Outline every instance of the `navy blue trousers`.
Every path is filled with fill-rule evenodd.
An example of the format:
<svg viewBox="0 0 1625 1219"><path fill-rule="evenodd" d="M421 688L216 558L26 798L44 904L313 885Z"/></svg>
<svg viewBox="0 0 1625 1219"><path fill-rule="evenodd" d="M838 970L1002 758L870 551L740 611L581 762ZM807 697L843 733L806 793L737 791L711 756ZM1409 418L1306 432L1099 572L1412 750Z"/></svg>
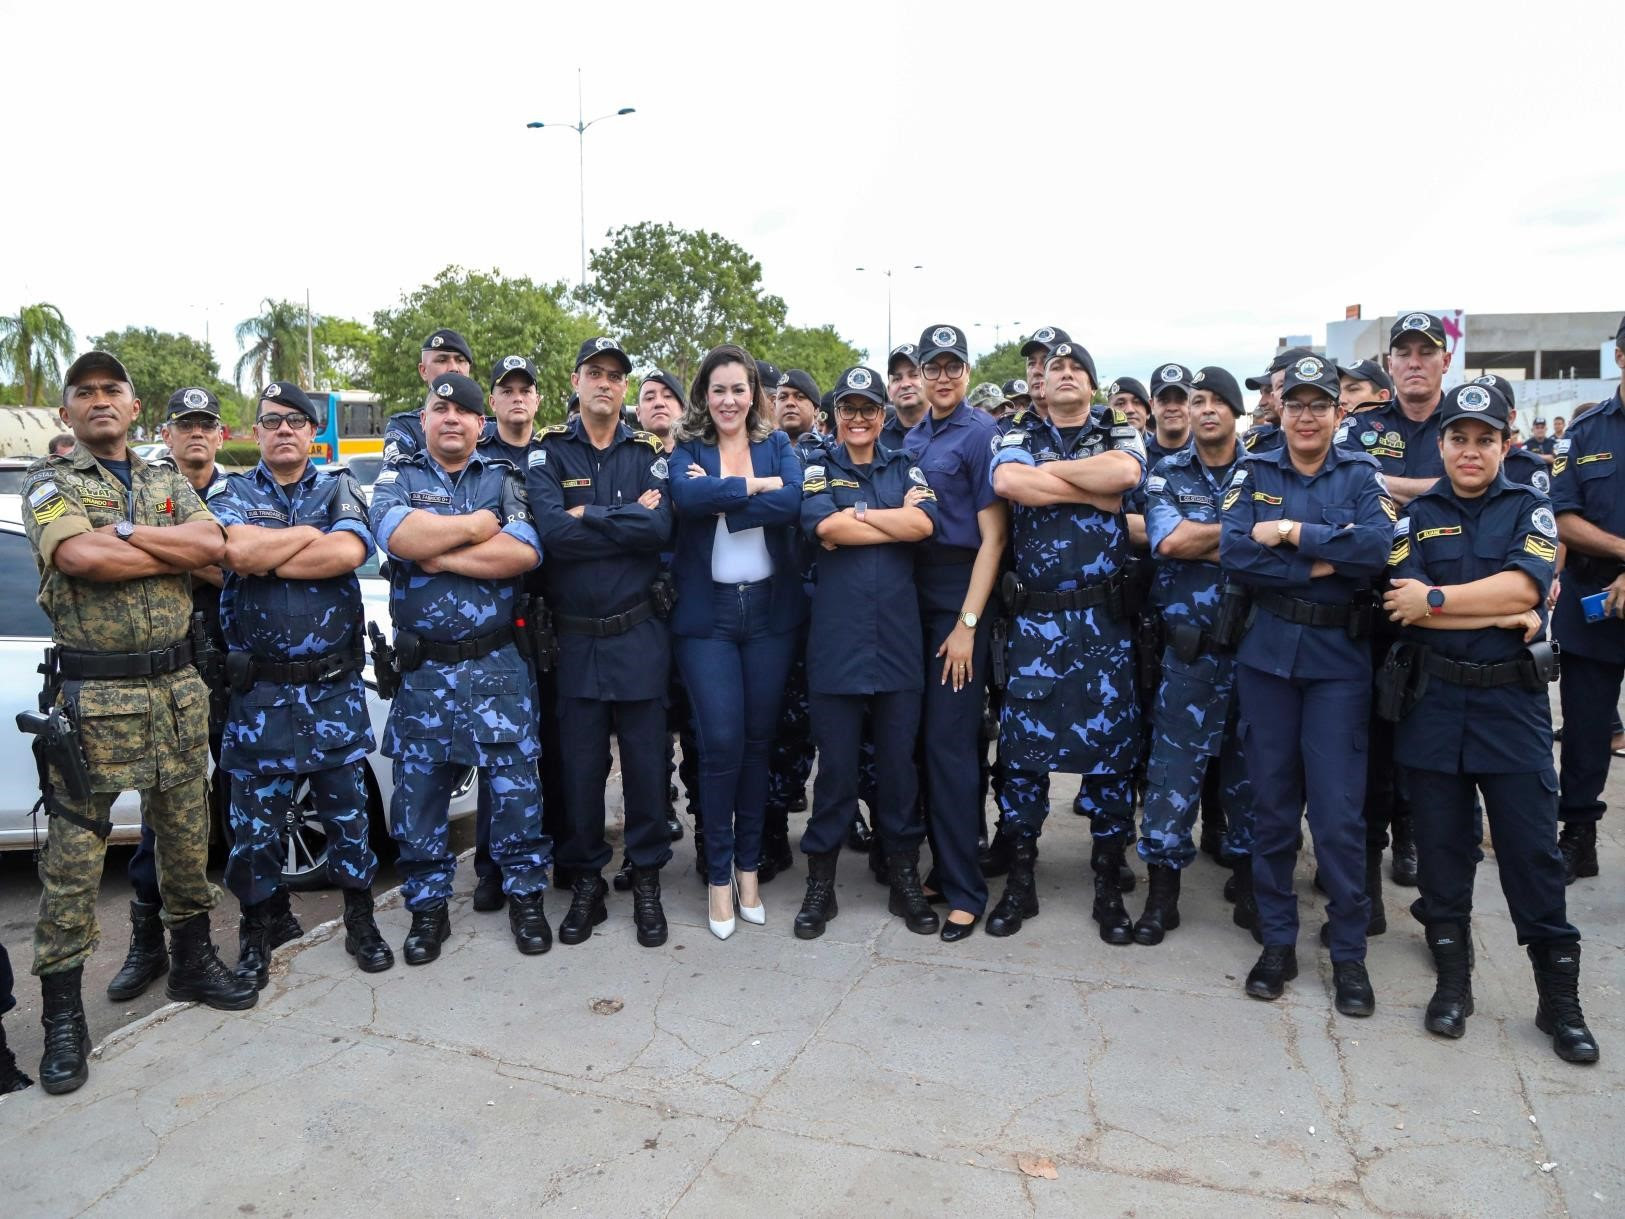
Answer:
<svg viewBox="0 0 1625 1219"><path fill-rule="evenodd" d="M1560 748L1561 780L1558 817L1563 821L1594 822L1600 819L1606 807L1601 798L1611 759L1612 726L1625 672L1625 665L1613 664L1564 651L1561 661L1560 700L1563 718L1563 735Z"/></svg>
<svg viewBox="0 0 1625 1219"><path fill-rule="evenodd" d="M662 868L672 856L666 822L666 711L660 699L620 702L567 698L560 701L558 721L561 757L570 761L563 774L564 801L569 835L556 849L557 864L572 873L602 871L613 859L605 836L605 800L612 729L620 746L626 854L636 868Z"/></svg>
<svg viewBox="0 0 1625 1219"><path fill-rule="evenodd" d="M858 807L865 729L872 716L876 791L872 809L875 827L887 854L917 851L925 830L917 808L917 779L912 752L920 717L921 691L900 691L865 695L809 694L812 733L819 759L811 814L799 845L804 854L821 854L840 850Z"/></svg>

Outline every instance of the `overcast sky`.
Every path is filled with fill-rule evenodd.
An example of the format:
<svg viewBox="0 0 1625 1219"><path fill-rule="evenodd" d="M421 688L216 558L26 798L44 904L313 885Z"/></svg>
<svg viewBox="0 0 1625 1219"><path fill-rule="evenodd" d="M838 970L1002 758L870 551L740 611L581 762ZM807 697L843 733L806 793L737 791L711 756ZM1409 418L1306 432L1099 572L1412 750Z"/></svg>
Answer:
<svg viewBox="0 0 1625 1219"><path fill-rule="evenodd" d="M14 126L13 168L1 198L0 313L41 299L58 304L81 337L132 324L211 335L227 375L237 353L229 330L266 296L302 299L308 286L316 312L369 318L449 263L574 282L578 275L577 136L524 125L576 119L576 66L584 71L586 117L636 106L586 134L588 239L646 219L718 231L749 249L799 325L832 324L878 360L886 340L885 280L851 268L895 266L895 341L938 321L966 327L978 351L1015 332L1058 323L1093 350L1103 377L1144 376L1165 358L1253 372L1285 333L1312 333L1360 302L1369 316L1421 306L1487 311L1625 309L1624 4L1037 4L488 4L97 4L0 1L0 42Z"/></svg>

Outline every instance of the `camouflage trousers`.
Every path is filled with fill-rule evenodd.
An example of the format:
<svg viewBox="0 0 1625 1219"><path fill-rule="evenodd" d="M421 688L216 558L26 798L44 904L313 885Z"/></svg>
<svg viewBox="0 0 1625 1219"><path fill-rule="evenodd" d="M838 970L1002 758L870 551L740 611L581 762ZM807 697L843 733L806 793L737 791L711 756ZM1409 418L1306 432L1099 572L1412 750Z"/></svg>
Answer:
<svg viewBox="0 0 1625 1219"><path fill-rule="evenodd" d="M390 832L399 847L398 866L403 878L402 889L406 907L412 911L451 898L456 861L450 850L448 818L451 792L467 767L458 763L430 763L396 759L393 764L394 789L390 811ZM492 804L490 855L502 875L503 891L511 896L522 896L544 889L550 845L542 833L538 767L534 760L520 759L508 764L489 765L480 768L489 782Z"/></svg>
<svg viewBox="0 0 1625 1219"><path fill-rule="evenodd" d="M1083 774L1073 811L1090 818L1092 839L1101 846L1126 848L1135 842L1133 774ZM1004 830L1020 838L1038 838L1049 811L1049 773L1018 769L1007 765L997 798Z"/></svg>
<svg viewBox="0 0 1625 1219"><path fill-rule="evenodd" d="M1152 741L1142 813L1142 837L1137 850L1148 863L1177 869L1189 866L1198 854L1191 832L1200 806L1204 778L1211 758L1220 759L1220 801L1228 821L1220 853L1227 864L1251 857L1254 810L1242 747L1241 717L1234 682L1234 659L1228 655L1206 654L1186 664L1169 647L1165 652L1160 686L1152 715Z"/></svg>
<svg viewBox="0 0 1625 1219"><path fill-rule="evenodd" d="M105 860L105 840L60 816L50 816L47 845L39 866L42 892L35 934L33 972L38 975L67 971L85 963L100 940L95 908ZM222 894L206 877L209 832L206 781L201 774L166 789L155 787L142 791L144 814L155 834L159 891L164 922L171 926L213 909ZM106 820L118 792L95 792L80 802L67 797L58 774L51 768L57 800L70 811L87 820Z"/></svg>
<svg viewBox="0 0 1625 1219"><path fill-rule="evenodd" d="M765 808L770 824L775 817L782 823L790 806L798 796L804 796L815 756L810 713L806 668L805 637L804 631L799 640L799 652L791 667L785 688L779 722L769 757L768 787Z"/></svg>
<svg viewBox="0 0 1625 1219"><path fill-rule="evenodd" d="M232 773L230 813L233 843L225 871L225 883L243 906L264 903L283 883L282 874L286 862L284 830L295 807L295 790L302 777L308 782L310 799L327 835L327 873L340 888L368 888L378 865L371 846L363 763L358 761L302 776Z"/></svg>

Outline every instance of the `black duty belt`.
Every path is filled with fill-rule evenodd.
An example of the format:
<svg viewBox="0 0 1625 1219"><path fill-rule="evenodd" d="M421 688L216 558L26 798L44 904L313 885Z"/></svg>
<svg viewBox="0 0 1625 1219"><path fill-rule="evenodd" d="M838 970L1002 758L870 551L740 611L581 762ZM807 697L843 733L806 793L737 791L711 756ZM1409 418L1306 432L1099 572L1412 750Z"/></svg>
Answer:
<svg viewBox="0 0 1625 1219"><path fill-rule="evenodd" d="M1519 660L1490 664L1481 664L1451 660L1428 649L1424 654L1423 665L1425 672L1452 684L1473 688L1488 689L1518 684L1524 680L1528 664Z"/></svg>
<svg viewBox="0 0 1625 1219"><path fill-rule="evenodd" d="M482 658L513 642L515 637L513 628L510 624L488 634L464 640L448 642L425 639L421 640L422 659L439 663L455 663Z"/></svg>
<svg viewBox="0 0 1625 1219"><path fill-rule="evenodd" d="M349 674L363 669L365 661L363 652L347 651L292 662L277 662L254 658L251 663L252 682L266 681L282 684L305 684L313 682L332 683Z"/></svg>
<svg viewBox="0 0 1625 1219"><path fill-rule="evenodd" d="M144 652L110 652L58 649L56 653L60 679L65 680L105 680L160 676L175 672L191 664L194 655L190 641L184 639L164 649Z"/></svg>
<svg viewBox="0 0 1625 1219"><path fill-rule="evenodd" d="M602 638L618 636L627 633L636 626L654 617L655 608L652 602L645 600L620 613L602 618L554 613L553 624L557 633L584 635Z"/></svg>
<svg viewBox="0 0 1625 1219"><path fill-rule="evenodd" d="M1292 624L1321 627L1346 627L1350 619L1351 609L1347 604L1331 604L1308 601L1273 592L1256 591L1253 597L1254 605L1267 611Z"/></svg>
<svg viewBox="0 0 1625 1219"><path fill-rule="evenodd" d="M1021 598L1021 613L1072 611L1093 608L1106 604L1122 581L1121 576L1113 576L1108 581L1059 592L1023 591Z"/></svg>

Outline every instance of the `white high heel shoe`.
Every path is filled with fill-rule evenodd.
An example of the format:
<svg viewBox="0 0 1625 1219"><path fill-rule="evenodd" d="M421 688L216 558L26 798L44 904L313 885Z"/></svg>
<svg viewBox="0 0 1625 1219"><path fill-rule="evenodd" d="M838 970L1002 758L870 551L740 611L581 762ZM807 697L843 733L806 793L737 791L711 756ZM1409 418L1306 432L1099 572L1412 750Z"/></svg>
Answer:
<svg viewBox="0 0 1625 1219"><path fill-rule="evenodd" d="M740 917L746 921L755 925L765 925L765 905L760 902L760 892L758 904L754 906L746 906L740 901L738 875L736 870L733 880L733 897Z"/></svg>
<svg viewBox="0 0 1625 1219"><path fill-rule="evenodd" d="M734 933L736 926L736 921L731 915L726 920L720 921L710 917L711 903L711 886L707 885L708 907L708 925L711 933L720 940L726 940ZM732 890L730 891L730 900L733 896Z"/></svg>

